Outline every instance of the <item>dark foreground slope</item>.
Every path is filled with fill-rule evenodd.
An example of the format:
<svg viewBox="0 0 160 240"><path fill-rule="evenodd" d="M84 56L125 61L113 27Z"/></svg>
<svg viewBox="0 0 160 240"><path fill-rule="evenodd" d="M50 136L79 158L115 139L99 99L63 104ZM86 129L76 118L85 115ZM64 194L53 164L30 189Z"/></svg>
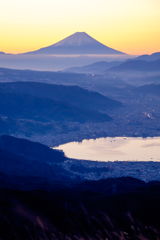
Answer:
<svg viewBox="0 0 160 240"><path fill-rule="evenodd" d="M63 152L56 150L54 150L44 145L37 142L32 142L25 139L20 139L15 137L4 135L3 134L0 138L0 149L2 149L21 156L24 157L26 157L32 160L37 160L43 162L55 163L59 163L65 161L66 159Z"/></svg>
<svg viewBox="0 0 160 240"><path fill-rule="evenodd" d="M60 166L58 164L67 160L63 152L51 149L48 147L39 143L33 142L24 139L20 139L13 137L4 135L0 137L0 162L1 168L0 172L1 177L0 186L3 186L11 188L26 189L33 189L38 188L47 189L51 187L51 181L65 182L67 179L69 183L73 177L75 178L74 174L69 173Z"/></svg>
<svg viewBox="0 0 160 240"><path fill-rule="evenodd" d="M159 219L160 211L160 182L145 182L134 178L128 177L102 179L98 181L85 181L77 178L75 174L70 174L58 164L66 160L63 153L50 149L43 145L3 135L0 139L0 162L1 166L0 179L0 239L78 239L159 239L160 227Z"/></svg>
<svg viewBox="0 0 160 240"><path fill-rule="evenodd" d="M103 181L106 187L113 189L116 183L119 186L123 186L122 192L116 193L112 192L109 194L97 189L97 191L92 191L87 187L89 183L83 183L79 191L79 184L75 187L68 187L61 185L53 184L52 190L48 191L42 190L34 190L30 191L2 188L0 190L1 213L0 218L1 223L0 228L0 235L1 239L112 239L159 239L159 232L160 227L159 223L160 205L159 207L160 195L160 183L145 183L132 178L121 178L117 179L109 179L108 184ZM95 182L90 181L89 184L94 186Z"/></svg>

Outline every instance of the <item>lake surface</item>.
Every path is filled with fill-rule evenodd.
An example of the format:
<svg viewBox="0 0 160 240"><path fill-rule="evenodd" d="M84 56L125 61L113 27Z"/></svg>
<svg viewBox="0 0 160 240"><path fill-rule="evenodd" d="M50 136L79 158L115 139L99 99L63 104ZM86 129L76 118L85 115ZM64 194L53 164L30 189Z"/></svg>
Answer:
<svg viewBox="0 0 160 240"><path fill-rule="evenodd" d="M148 138L142 138L120 137L112 138L108 137L106 138L92 139L88 140L84 140L81 142L72 142L58 146L54 149L59 149L64 151L65 155L70 158L71 158L100 161L156 161L160 161L160 137Z"/></svg>

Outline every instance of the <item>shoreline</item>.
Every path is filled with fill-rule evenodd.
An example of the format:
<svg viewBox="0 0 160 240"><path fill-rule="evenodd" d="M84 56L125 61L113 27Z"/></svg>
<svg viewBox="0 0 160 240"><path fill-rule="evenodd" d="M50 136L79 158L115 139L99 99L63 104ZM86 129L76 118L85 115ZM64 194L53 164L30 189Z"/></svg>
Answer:
<svg viewBox="0 0 160 240"><path fill-rule="evenodd" d="M87 160L69 159L64 162L60 165L64 168L72 173L75 173L80 177L85 180L98 180L106 178L130 177L133 177L142 180L146 182L155 181L160 181L160 162L147 161L118 161L110 162L112 161L105 162L93 161ZM71 170L72 169L77 169L75 168L80 169L78 172ZM92 173L92 169L94 170Z"/></svg>

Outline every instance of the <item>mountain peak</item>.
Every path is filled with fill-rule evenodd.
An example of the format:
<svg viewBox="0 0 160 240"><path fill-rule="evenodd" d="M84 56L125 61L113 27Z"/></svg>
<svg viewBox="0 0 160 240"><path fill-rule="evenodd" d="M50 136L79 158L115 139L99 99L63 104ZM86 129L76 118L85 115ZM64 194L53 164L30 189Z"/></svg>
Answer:
<svg viewBox="0 0 160 240"><path fill-rule="evenodd" d="M30 52L28 53L37 54L54 54L63 55L82 54L125 54L123 53L108 47L93 38L86 33L84 32L77 32L56 43L47 47L42 48L36 51Z"/></svg>
<svg viewBox="0 0 160 240"><path fill-rule="evenodd" d="M56 47L60 47L59 46L63 47L68 46L81 46L93 44L97 43L98 42L87 34L88 33L82 32L77 32L73 34L64 39L57 43L52 46Z"/></svg>

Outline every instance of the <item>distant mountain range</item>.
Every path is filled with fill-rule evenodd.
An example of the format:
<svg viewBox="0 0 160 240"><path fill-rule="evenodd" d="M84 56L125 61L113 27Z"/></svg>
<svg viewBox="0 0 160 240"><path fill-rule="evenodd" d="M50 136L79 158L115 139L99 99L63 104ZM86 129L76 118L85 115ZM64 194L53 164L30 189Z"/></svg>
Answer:
<svg viewBox="0 0 160 240"><path fill-rule="evenodd" d="M15 69L25 69L57 71L59 70L64 72L77 73L100 74L106 74L106 71L111 68L111 70L116 71L128 70L131 71L159 71L159 67L155 66L146 65L145 62L136 62L135 65L133 61L141 61L154 62L160 60L160 52L157 52L150 55L142 55L132 59L129 57L134 57L124 53L111 48L99 42L84 32L77 32L64 39L52 45L33 51L21 54L5 54L4 52L0 52L0 65L4 67L9 67ZM113 67L121 66L118 68L113 69ZM119 66L122 64L127 64L125 65ZM70 56L67 55L72 55L72 59ZM56 55L59 55L58 59ZM90 57L87 55L91 55ZM133 63L126 63L131 62Z"/></svg>
<svg viewBox="0 0 160 240"><path fill-rule="evenodd" d="M84 67L77 67L69 68L63 71L64 72L80 73L97 74L101 74L106 70L112 67L120 65L123 62L117 61L109 62L103 61L99 61L101 62L96 62L92 64L83 66Z"/></svg>
<svg viewBox="0 0 160 240"><path fill-rule="evenodd" d="M150 55L143 55L139 56L136 58L133 59L135 60L141 60L150 61L154 61L160 59L160 52L155 52L157 53L154 53Z"/></svg>
<svg viewBox="0 0 160 240"><path fill-rule="evenodd" d="M116 72L131 71L143 71L150 72L154 71L159 72L160 70L160 59L159 59L155 61L150 61L150 62L143 60L133 60L127 61L123 63L118 66L110 68L108 71Z"/></svg>
<svg viewBox="0 0 160 240"><path fill-rule="evenodd" d="M108 70L115 71L129 70L130 71L160 71L160 66L159 62L160 56L160 52L156 52L158 53L154 53L151 55L143 55L133 59L128 59L124 61L114 61L108 62L104 61L96 62L92 64L83 66L84 67L74 67L66 69L62 72L78 73L95 74L105 74ZM147 63L149 62L154 62L152 63Z"/></svg>
<svg viewBox="0 0 160 240"><path fill-rule="evenodd" d="M79 54L125 54L121 52L108 47L101 43L96 40L84 32L77 32L60 41L50 46L42 48L38 50L30 52L27 52L27 54L58 54L62 55Z"/></svg>
<svg viewBox="0 0 160 240"><path fill-rule="evenodd" d="M73 89L68 87L76 85L84 89L85 88L91 91L88 93L98 92L101 94L106 96L106 90L111 87L110 91L122 91L132 87L121 79L119 78L113 78L113 76L109 77L109 76L104 78L100 76L93 76L90 74L64 73L66 72L55 72L22 70L18 70L10 69L0 68L0 82L2 83L6 83L6 88L10 89L9 84L14 88L12 93L21 93L32 94L33 91L34 96L39 96L39 97L43 96L48 98L48 92L50 92L49 96L53 99L55 98L53 97L58 95L54 90L54 94L52 94L50 86L54 88L53 86L58 85L63 85L62 89L68 89L68 96L72 96L74 92L70 95L69 89ZM100 109L104 110L110 108L118 106L117 104L112 104L109 102L105 104L106 98L100 101L93 97L91 103L92 101L92 108L97 106L98 103ZM35 87L28 84L32 82L37 83L48 83L46 84L38 85L39 87ZM79 99L85 104L81 105L79 103L79 107L88 105L90 101L83 101L83 98ZM58 91L59 90L55 90L59 92L58 97L59 99L65 96ZM20 82L18 83L12 86L11 82ZM41 93L38 95L39 89L41 89ZM24 86L22 89L22 81ZM70 100L71 104L74 103ZM3 85L5 89L5 84ZM46 92L44 96L44 92ZM66 94L67 97L67 91ZM77 98L78 94L76 97ZM104 108L103 106L104 103Z"/></svg>

